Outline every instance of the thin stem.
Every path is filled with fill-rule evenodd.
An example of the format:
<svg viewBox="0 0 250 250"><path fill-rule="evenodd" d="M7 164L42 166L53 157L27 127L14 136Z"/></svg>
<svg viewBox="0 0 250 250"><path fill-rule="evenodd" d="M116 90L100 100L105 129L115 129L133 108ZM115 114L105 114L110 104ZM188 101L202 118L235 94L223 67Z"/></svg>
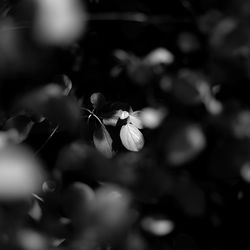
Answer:
<svg viewBox="0 0 250 250"><path fill-rule="evenodd" d="M111 12L109 13L94 13L88 15L88 21L121 21L128 22L156 24L163 23L177 24L188 23L192 22L191 20L187 19L180 19L164 15L145 15L144 13L136 12L135 13L131 12L123 13ZM20 30L27 29L31 28L32 24L27 22L24 24L17 24L16 26L8 27L4 27L0 28L0 33L15 30ZM182 3L187 10L188 8L186 2Z"/></svg>
<svg viewBox="0 0 250 250"><path fill-rule="evenodd" d="M0 32L6 32L10 31L19 30L27 29L30 27L26 25L21 25L19 26L15 26L6 28L6 27L0 29Z"/></svg>
<svg viewBox="0 0 250 250"><path fill-rule="evenodd" d="M152 24L163 23L189 23L192 21L188 19L180 19L164 15L145 15L144 13L136 12L135 13L131 12L123 13L111 12L109 13L100 13L90 14L88 18L89 21L123 21L127 22L148 23L154 23Z"/></svg>
<svg viewBox="0 0 250 250"><path fill-rule="evenodd" d="M81 109L90 113L90 115L88 117L88 122L91 116L95 117L102 127L103 126L104 126L102 122L98 116L93 113L94 110L92 111L86 108L82 107L81 108Z"/></svg>
<svg viewBox="0 0 250 250"><path fill-rule="evenodd" d="M89 125L89 121L92 115L91 113L88 117L87 122L88 126Z"/></svg>
<svg viewBox="0 0 250 250"><path fill-rule="evenodd" d="M144 23L148 21L148 17L144 14L142 13L97 13L89 16L89 21L124 21L135 22Z"/></svg>
<svg viewBox="0 0 250 250"><path fill-rule="evenodd" d="M105 126L104 125L98 116L97 116L93 113L92 115L95 117L100 124L101 126Z"/></svg>
<svg viewBox="0 0 250 250"><path fill-rule="evenodd" d="M36 194L34 193L32 193L32 196L38 200L44 203L44 202L43 198L42 198Z"/></svg>
<svg viewBox="0 0 250 250"><path fill-rule="evenodd" d="M40 152L46 145L56 132L58 130L59 126L57 125L46 140L35 153L36 154L40 153Z"/></svg>
<svg viewBox="0 0 250 250"><path fill-rule="evenodd" d="M90 114L94 113L92 111L86 108L82 107L81 108L81 109L90 113Z"/></svg>

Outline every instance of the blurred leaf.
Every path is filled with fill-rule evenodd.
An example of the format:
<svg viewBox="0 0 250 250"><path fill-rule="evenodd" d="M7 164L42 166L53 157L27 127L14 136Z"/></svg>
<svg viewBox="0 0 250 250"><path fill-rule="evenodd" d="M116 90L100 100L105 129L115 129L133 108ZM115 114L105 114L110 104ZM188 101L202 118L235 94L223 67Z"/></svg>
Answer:
<svg viewBox="0 0 250 250"><path fill-rule="evenodd" d="M219 180L223 180L229 182L240 177L241 172L244 168L244 165L248 163L250 159L250 155L249 151L250 141L245 139L237 139L233 137L228 137L215 145L213 149L209 158L209 166L208 170L210 175L214 178Z"/></svg>
<svg viewBox="0 0 250 250"><path fill-rule="evenodd" d="M127 240L126 238L125 246L125 250L145 250L147 249L147 245L145 240L139 233L131 232L130 231L130 235L129 233Z"/></svg>
<svg viewBox="0 0 250 250"><path fill-rule="evenodd" d="M73 133L79 125L80 121L80 108L75 99L69 96L64 96L64 89L58 85L54 84L48 84L47 86L39 88L39 89L32 91L25 95L20 98L16 105L19 105L24 108L32 111L35 113L42 114L51 121L57 124L62 128L67 130Z"/></svg>
<svg viewBox="0 0 250 250"><path fill-rule="evenodd" d="M63 177L66 181L80 181L85 182L88 180L94 181L111 182L117 182L121 179L120 174L116 166L113 161L112 161L94 148L81 142L74 142L69 145L63 149L60 153L56 164L56 168L62 173Z"/></svg>
<svg viewBox="0 0 250 250"><path fill-rule="evenodd" d="M172 53L166 49L164 48L157 48L151 52L145 57L144 61L151 66L155 66L163 64L169 65L169 64L173 63L174 59L174 57Z"/></svg>
<svg viewBox="0 0 250 250"><path fill-rule="evenodd" d="M185 234L180 234L176 237L175 237L173 245L173 249L176 250L198 250L198 248L194 240L195 239L193 239L189 236Z"/></svg>
<svg viewBox="0 0 250 250"><path fill-rule="evenodd" d="M104 95L101 93L93 93L90 98L90 100L92 104L94 109L99 109L103 107L106 102Z"/></svg>
<svg viewBox="0 0 250 250"><path fill-rule="evenodd" d="M17 245L23 249L28 250L38 250L47 249L50 247L50 243L48 238L44 235L42 235L42 234L30 229L22 229L18 232L17 239Z"/></svg>
<svg viewBox="0 0 250 250"><path fill-rule="evenodd" d="M18 134L18 140L17 142L19 143L25 140L28 136L34 124L32 120L26 116L24 115L20 115L10 118L5 122L4 129L9 130L10 130L14 129Z"/></svg>
<svg viewBox="0 0 250 250"><path fill-rule="evenodd" d="M166 117L167 111L163 108L156 109L156 108L147 107L142 110L141 113L140 118L141 116L141 121L144 127L147 128L151 129L155 129L160 126L165 117Z"/></svg>
<svg viewBox="0 0 250 250"><path fill-rule="evenodd" d="M213 31L213 33L210 38L210 42L212 46L217 48L223 45L225 45L224 43L230 33L237 28L237 20L233 18L229 17L228 18L226 17L218 22ZM229 41L232 42L232 41L233 40Z"/></svg>
<svg viewBox="0 0 250 250"><path fill-rule="evenodd" d="M93 209L93 203L95 200L95 193L90 187L83 183L79 182L75 182L69 186L63 193L61 200L62 204L62 208L66 216L70 218L72 221L73 225L79 229L80 228L87 225L86 224L90 218L90 214Z"/></svg>
<svg viewBox="0 0 250 250"><path fill-rule="evenodd" d="M3 132L0 132L0 148L3 148L9 145L16 144L20 143L20 140L19 135L17 131L13 129Z"/></svg>
<svg viewBox="0 0 250 250"><path fill-rule="evenodd" d="M118 111L114 111L109 113L105 113L104 115L105 119L104 117L103 120L104 125L112 126L116 126L118 121L120 118L123 111L121 110L116 110Z"/></svg>
<svg viewBox="0 0 250 250"><path fill-rule="evenodd" d="M173 231L174 229L174 224L171 220L167 219L163 216L159 216L155 215L157 216L149 216L142 219L141 224L142 228L146 231L156 236L163 236L167 235Z"/></svg>
<svg viewBox="0 0 250 250"><path fill-rule="evenodd" d="M28 214L32 219L36 221L40 221L40 220L42 217L42 211L41 207L39 203L36 199L33 199L33 203L31 208L28 213Z"/></svg>
<svg viewBox="0 0 250 250"><path fill-rule="evenodd" d="M114 154L113 150L112 145L113 142L111 137L109 133L103 124L99 128L95 129L93 136L93 139L95 147L104 155L109 158L111 158Z"/></svg>
<svg viewBox="0 0 250 250"><path fill-rule="evenodd" d="M205 196L204 192L200 189L198 185L197 185L191 181L184 177L183 178L176 182L175 189L174 187L173 194L181 209L186 215L194 217L204 216L206 209L206 203Z"/></svg>
<svg viewBox="0 0 250 250"><path fill-rule="evenodd" d="M244 180L245 181L248 183L250 182L250 166L249 162L246 162L241 168L240 172L242 177Z"/></svg>
<svg viewBox="0 0 250 250"><path fill-rule="evenodd" d="M69 94L72 89L72 82L68 76L66 75L57 75L54 80L56 84L59 84L64 90L63 89L63 94L67 96L68 94L69 96Z"/></svg>
<svg viewBox="0 0 250 250"><path fill-rule="evenodd" d="M43 192L46 193L54 192L56 190L57 186L56 182L52 180L49 180L45 181L42 185Z"/></svg>
<svg viewBox="0 0 250 250"><path fill-rule="evenodd" d="M45 176L45 172L41 166L41 163L34 156L32 152L24 147L14 145L12 146L7 146L0 149L0 200L5 200L9 201L14 200L18 200L30 197L32 193L40 192L41 185L43 180Z"/></svg>
<svg viewBox="0 0 250 250"><path fill-rule="evenodd" d="M195 105L200 104L203 102L207 102L211 97L211 92L210 87L208 82L203 75L198 72L192 71L187 69L183 69L179 71L177 78L172 85L172 92L174 96L178 99L178 101L186 105Z"/></svg>
<svg viewBox="0 0 250 250"><path fill-rule="evenodd" d="M152 80L154 75L153 70L149 65L140 60L141 59L135 58L137 59L134 59L128 64L127 69L127 73L131 81L139 85L143 85L142 86L149 84Z"/></svg>
<svg viewBox="0 0 250 250"><path fill-rule="evenodd" d="M59 0L54 0L53 2L46 0L42 1L35 1L36 5L36 13L34 23L34 30L33 30L35 38L41 43L47 45L57 46L68 45L72 43L81 36L85 28L86 22L86 15L84 7L82 2L77 0L70 1L66 0L61 1Z"/></svg>
<svg viewBox="0 0 250 250"><path fill-rule="evenodd" d="M152 151L146 149L139 152L127 152L122 154L118 154L115 159L117 164L115 168L120 175L120 179L122 184L128 186L133 192L133 194L137 200L148 203L156 203L159 198L170 190L173 184L174 179L171 174L165 172L159 165L155 158L156 157Z"/></svg>
<svg viewBox="0 0 250 250"><path fill-rule="evenodd" d="M238 138L250 138L250 111L248 110L243 110L237 114L236 115L232 121L232 126L233 134Z"/></svg>
<svg viewBox="0 0 250 250"><path fill-rule="evenodd" d="M196 157L206 146L206 139L199 125L195 124L176 124L174 129L173 127L171 131L167 132L170 134L165 139L165 148L164 150L165 154L165 158L168 163L174 166L178 166L186 163ZM170 127L165 129L171 129Z"/></svg>
<svg viewBox="0 0 250 250"><path fill-rule="evenodd" d="M196 51L199 50L201 45L200 44L198 39L195 35L190 32L183 32L179 34L177 42L179 47L180 47L180 50L185 53L191 53Z"/></svg>
<svg viewBox="0 0 250 250"><path fill-rule="evenodd" d="M132 219L133 219L130 212L131 201L131 197L129 192L125 189L117 186L111 185L104 185L96 190L95 210L95 216L97 219L97 230L105 237L110 237L114 238L117 231L124 229L127 223L131 223Z"/></svg>
<svg viewBox="0 0 250 250"><path fill-rule="evenodd" d="M129 62L130 58L131 55L126 52L127 51L121 50L115 50L114 52L114 56L119 63L121 64L125 64Z"/></svg>

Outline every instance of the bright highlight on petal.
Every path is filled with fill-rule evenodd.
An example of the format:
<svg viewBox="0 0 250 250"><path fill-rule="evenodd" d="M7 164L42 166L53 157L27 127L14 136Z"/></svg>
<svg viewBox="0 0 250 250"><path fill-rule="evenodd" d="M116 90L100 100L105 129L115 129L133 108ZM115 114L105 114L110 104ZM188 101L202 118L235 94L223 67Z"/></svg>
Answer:
<svg viewBox="0 0 250 250"><path fill-rule="evenodd" d="M123 126L122 127L120 131L120 136L122 143L126 149L137 152L138 151L142 149L144 145L144 139L143 135L137 127L132 124L127 124Z"/></svg>

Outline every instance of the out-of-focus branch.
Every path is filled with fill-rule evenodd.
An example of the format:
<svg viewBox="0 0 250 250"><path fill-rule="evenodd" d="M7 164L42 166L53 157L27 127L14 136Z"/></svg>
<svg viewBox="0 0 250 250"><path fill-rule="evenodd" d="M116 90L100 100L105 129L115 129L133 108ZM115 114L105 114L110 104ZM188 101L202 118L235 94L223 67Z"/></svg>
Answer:
<svg viewBox="0 0 250 250"><path fill-rule="evenodd" d="M106 13L89 13L86 19L90 22L97 22L108 21L112 22L117 21L128 22L132 22L146 24L160 24L164 23L169 24L179 24L192 23L192 20L190 19L179 17L181 18L176 18L166 15L147 15L143 13L139 13L137 12L135 13L131 12L123 13L113 12L110 12ZM29 23L25 22L25 23L13 25L12 27L1 27L0 25L0 33L14 30L18 30L27 29L31 27L31 23Z"/></svg>
<svg viewBox="0 0 250 250"><path fill-rule="evenodd" d="M112 12L108 13L99 13L89 14L88 20L91 21L121 21L130 22L147 23L151 23L155 24L160 23L190 23L191 21L190 19L184 18L180 18L180 19L172 17L165 15L147 15L143 13L139 13L137 12L135 13L131 12L123 13Z"/></svg>

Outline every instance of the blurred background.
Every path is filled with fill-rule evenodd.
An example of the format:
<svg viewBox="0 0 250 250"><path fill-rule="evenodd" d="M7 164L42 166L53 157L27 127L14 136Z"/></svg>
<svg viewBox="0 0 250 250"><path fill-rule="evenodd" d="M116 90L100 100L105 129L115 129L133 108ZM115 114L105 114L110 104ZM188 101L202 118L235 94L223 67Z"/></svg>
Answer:
<svg viewBox="0 0 250 250"><path fill-rule="evenodd" d="M213 0L154 0L0 0L0 243L0 249L7 250L152 250L202 250L246 249L249 244L250 148L250 2L246 0L217 1Z"/></svg>

